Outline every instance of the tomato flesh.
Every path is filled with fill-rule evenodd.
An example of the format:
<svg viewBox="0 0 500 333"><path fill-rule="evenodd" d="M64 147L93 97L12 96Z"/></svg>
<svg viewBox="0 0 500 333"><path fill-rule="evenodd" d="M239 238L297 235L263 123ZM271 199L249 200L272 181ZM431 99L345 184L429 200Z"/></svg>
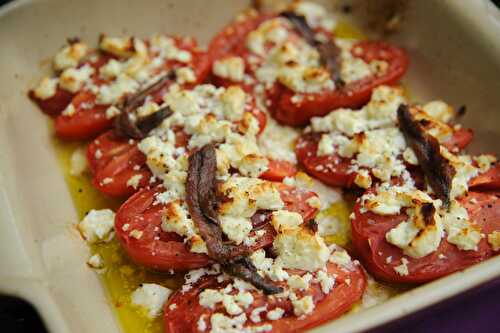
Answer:
<svg viewBox="0 0 500 333"><path fill-rule="evenodd" d="M168 204L154 203L157 195L165 190L161 187L153 188L144 188L133 195L121 206L117 213L115 221L115 228L117 236L128 255L137 263L159 271L178 270L185 270L207 266L212 262L207 255L190 252L187 246L177 234L164 232L161 228L162 219ZM285 204L285 209L302 214L304 220L307 221L316 215L317 209L308 205L305 201L316 194L277 183L282 199ZM265 229L266 233L251 246L240 245L235 255L243 253L249 250L252 252L260 248L270 245L274 239L275 233L273 227L268 223L254 223L254 228ZM253 220L267 221L271 217L265 211L257 214L267 214L264 219L258 218ZM142 233L140 238L136 238L131 233L134 229Z"/></svg>
<svg viewBox="0 0 500 333"><path fill-rule="evenodd" d="M108 129L112 126L113 120L106 117L106 110L109 105L100 105L95 103L96 97L95 95L88 91L82 91L77 93L71 102L76 112L72 115L59 115L55 121L55 127L56 135L61 138L67 140L84 140L94 137Z"/></svg>
<svg viewBox="0 0 500 333"><path fill-rule="evenodd" d="M327 263L328 275L336 275L334 288L326 295L322 292L319 284L312 284L305 292L297 292L299 297L312 296L315 307L312 313L300 319L293 314L293 306L289 298L279 298L265 295L258 291L251 291L254 301L244 312L248 318L250 318L253 310L258 307L266 306L268 310L262 313L260 322L255 326L272 325L272 331L277 333L300 332L317 326L325 322L338 317L350 309L356 302L360 300L366 287L366 279L362 269L358 266L348 269L342 268L333 263ZM222 305L218 303L212 310L199 304L199 294L206 289L223 289L228 282L218 282L216 277L204 277L187 292L177 291L164 306L164 323L166 332L179 333L198 332L198 321L203 317L207 326L207 331L211 329L210 319L211 315L218 312L227 315ZM272 321L266 318L265 313L278 307L284 310L283 318ZM305 273L295 270L293 274ZM286 286L286 282L280 282L281 285ZM253 322L248 319L247 325ZM171 304L176 304L175 308Z"/></svg>
<svg viewBox="0 0 500 333"><path fill-rule="evenodd" d="M43 112L50 116L56 116L60 114L67 106L71 101L74 95L71 93L58 87L55 93L52 97L45 99L41 99L36 96L33 90L29 91L28 95L32 101L34 101Z"/></svg>
<svg viewBox="0 0 500 333"><path fill-rule="evenodd" d="M469 182L469 188L474 189L472 190L489 191L500 190L500 164L497 163L484 173L480 174L474 178Z"/></svg>
<svg viewBox="0 0 500 333"><path fill-rule="evenodd" d="M282 181L286 177L293 177L297 173L297 169L294 164L288 161L280 160L276 160L270 159L267 171L260 175L260 178L265 179L271 181Z"/></svg>
<svg viewBox="0 0 500 333"><path fill-rule="evenodd" d="M405 214L382 216L369 211L361 213L361 205L358 201L354 208L354 218L352 222L352 242L357 254L361 257L368 271L377 277L388 282L401 283L424 283L463 269L482 261L492 256L494 252L486 238L479 242L477 251L466 251L460 249L443 238L437 250L422 258L405 257L408 261L408 275L399 275L394 268L401 264L402 250L386 241L385 236L388 231L407 219ZM500 198L493 194L474 192L470 192L458 201L467 209L471 221L480 228L482 233L488 234L495 230L500 231Z"/></svg>

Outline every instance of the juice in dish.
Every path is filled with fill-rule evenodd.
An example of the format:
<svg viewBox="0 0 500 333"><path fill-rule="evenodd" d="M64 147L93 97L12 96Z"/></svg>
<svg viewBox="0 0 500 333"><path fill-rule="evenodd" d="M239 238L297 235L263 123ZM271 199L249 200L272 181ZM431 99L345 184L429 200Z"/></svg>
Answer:
<svg viewBox="0 0 500 333"><path fill-rule="evenodd" d="M90 245L91 254L99 254L103 259L105 269L98 271L99 276L107 291L109 298L110 306L115 310L124 331L128 333L145 332L150 333L163 332L161 316L152 320L146 316L137 307L133 307L130 302L130 294L142 283L157 283L175 290L182 282L182 275L173 275L159 274L136 265L127 257L117 240L113 239L109 242ZM102 194L92 186L88 171L76 176L71 174L71 157L75 150L85 148L86 144L62 142L54 139L54 145L69 189L80 220L92 209L111 208L115 211L120 205L123 200L114 199Z"/></svg>

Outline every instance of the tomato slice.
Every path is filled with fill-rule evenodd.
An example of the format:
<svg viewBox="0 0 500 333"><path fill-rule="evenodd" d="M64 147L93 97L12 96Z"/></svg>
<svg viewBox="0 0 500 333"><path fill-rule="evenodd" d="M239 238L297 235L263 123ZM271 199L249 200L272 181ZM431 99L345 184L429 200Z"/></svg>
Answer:
<svg viewBox="0 0 500 333"><path fill-rule="evenodd" d="M349 310L356 302L360 300L366 287L366 277L358 264L349 269L344 268L329 262L326 269L330 276L335 276L335 283L333 289L327 294L323 293L318 283L313 283L306 291L300 292L300 297L311 296L315 305L313 312L302 318L294 315L292 303L289 298L280 298L273 296L266 296L262 292L255 290L250 291L253 297L253 303L243 311L248 319L244 327L250 329L252 325L256 326L271 325L271 332L281 333L300 332L317 326L325 322L338 317ZM216 277L211 276L203 278L185 292L177 291L164 306L164 323L166 332L179 333L199 332L198 325L201 317L205 323L207 332L211 329L210 316L215 313L221 313L228 316L220 302L212 310L199 304L199 296L202 291L209 288L219 290L223 289L229 282L218 282ZM285 311L281 319L273 320L268 320L265 313L279 307ZM260 316L261 320L257 325L250 320L253 310L264 306L268 308ZM300 271L295 270L293 274L301 274ZM281 282L281 286L286 286L286 282Z"/></svg>
<svg viewBox="0 0 500 333"><path fill-rule="evenodd" d="M185 270L203 267L211 263L208 256L191 252L178 234L161 231L162 215L165 215L166 204L155 203L156 195L164 191L163 187L159 186L153 189L144 188L133 195L121 206L116 215L115 222L115 228L117 236L129 256L137 263L159 271L178 270ZM281 184L278 184L281 196L285 204L285 209L302 214L304 220L308 221L317 213L317 209L310 206L304 201L316 194ZM258 229L265 229L266 233L256 241L254 245L248 247L242 244L238 248L242 254L248 250L254 251L271 244L275 234L273 227L267 222L270 217L268 212L256 212L257 219L252 218L254 225L254 231ZM136 230L142 233L140 238L133 237L130 232ZM267 216L263 219L259 216L263 214Z"/></svg>
<svg viewBox="0 0 500 333"><path fill-rule="evenodd" d="M296 153L299 163L303 166L307 173L323 182L329 186L349 188L354 186L354 180L357 174L351 170L351 158L342 157L337 154L318 156L317 154L319 141L321 137L321 133L305 133L298 139L296 147ZM449 148L455 147L459 149L463 149L469 144L472 139L471 131L467 130L459 130L454 132L452 136L443 145Z"/></svg>
<svg viewBox="0 0 500 333"><path fill-rule="evenodd" d="M454 131L452 136L442 144L449 150L453 152L453 151L462 150L466 148L471 142L473 138L474 134L472 129L462 128Z"/></svg>
<svg viewBox="0 0 500 333"><path fill-rule="evenodd" d="M402 263L403 251L386 241L385 236L388 231L407 219L405 214L386 216L378 215L370 211L362 212L360 202L357 202L354 208L354 218L352 222L352 242L355 250L362 259L366 269L375 276L385 281L397 283L424 283L463 269L490 257L495 253L485 237L479 242L477 251L463 251L443 238L437 250L426 256L418 259L405 256L408 261L407 265L409 274L404 276L397 274L394 268ZM497 195L477 192L470 192L458 201L467 209L471 221L480 228L482 233L487 234L493 231L500 231L500 200Z"/></svg>
<svg viewBox="0 0 500 333"><path fill-rule="evenodd" d="M52 97L45 99L41 99L36 96L33 90L30 90L28 94L29 98L36 103L41 110L45 113L50 116L56 116L60 114L67 106L71 101L74 95L71 93L58 87L55 93Z"/></svg>
<svg viewBox="0 0 500 333"><path fill-rule="evenodd" d="M260 178L265 179L271 181L282 181L286 177L293 177L297 173L297 169L295 165L291 162L282 160L276 160L270 159L267 171L260 175Z"/></svg>
<svg viewBox="0 0 500 333"><path fill-rule="evenodd" d="M321 156L317 156L318 145L320 138L320 133L308 133L299 137L296 147L296 153L298 161L304 168L306 172L321 181L330 186L337 187L343 187L348 188L353 186L355 174L349 170L350 168L351 159L341 157L336 154Z"/></svg>
<svg viewBox="0 0 500 333"><path fill-rule="evenodd" d="M472 179L469 183L469 188L470 188L476 191L487 191L500 190L500 164L493 165L487 172L483 173Z"/></svg>
<svg viewBox="0 0 500 333"><path fill-rule="evenodd" d="M244 41L249 33L254 30L263 22L277 15L271 14L264 14L256 15L251 13L244 19L236 20L227 26L214 37L209 44L208 51L209 57L213 60L222 58L231 54L239 54L244 46L245 45Z"/></svg>
<svg viewBox="0 0 500 333"><path fill-rule="evenodd" d="M93 138L107 130L112 126L113 120L106 117L105 111L110 105L100 105L96 103L96 96L89 91L84 90L77 92L71 102L75 108L75 114L70 116L64 115L58 115L55 126L57 135L63 139L70 140L84 140ZM191 38L174 38L177 47L184 50L191 52L192 58L190 65L193 69L197 81L188 85L194 85L203 82L209 73L211 66L211 62L206 53L198 49L195 40ZM97 70L110 59L115 57L105 53L98 57L96 61L90 64ZM176 61L170 60L166 60L160 69L168 70L187 65ZM165 87L152 96L155 101L160 102L162 97L166 92L168 87ZM103 84L102 80L98 78L97 74L94 74L94 79L98 85ZM58 109L58 112L62 111Z"/></svg>
<svg viewBox="0 0 500 333"><path fill-rule="evenodd" d="M109 105L100 105L95 103L96 97L94 94L88 91L82 91L77 93L71 102L76 112L72 115L60 115L56 118L55 127L56 135L65 140L84 140L94 137L99 134L108 129L112 126L113 120L106 117L106 110Z"/></svg>
<svg viewBox="0 0 500 333"><path fill-rule="evenodd" d="M268 97L271 102L269 109L275 119L284 124L295 126L301 126L307 124L312 117L323 116L327 114L331 111L340 108L358 108L367 102L370 98L372 90L378 86L394 84L398 82L408 68L409 60L406 52L402 49L380 41L361 41L354 46L351 50L362 50L352 54L366 61L379 60L388 62L388 67L384 74L377 76L368 77L345 85L334 90L317 93L300 94L304 96L298 101L292 97L297 94L286 87L279 85L268 92Z"/></svg>

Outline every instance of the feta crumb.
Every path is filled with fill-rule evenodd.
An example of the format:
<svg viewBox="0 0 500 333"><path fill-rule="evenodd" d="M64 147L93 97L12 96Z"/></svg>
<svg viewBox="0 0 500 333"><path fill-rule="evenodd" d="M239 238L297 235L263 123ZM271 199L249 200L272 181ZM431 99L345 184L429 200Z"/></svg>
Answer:
<svg viewBox="0 0 500 333"><path fill-rule="evenodd" d="M321 237L317 234L311 234L308 230L298 229L285 229L276 237L273 243L273 247L278 252L277 262L281 264L284 268L294 268L312 271L323 268L328 260L330 252Z"/></svg>
<svg viewBox="0 0 500 333"><path fill-rule="evenodd" d="M405 258L403 257L401 260L401 264L397 266L394 267L394 269L398 274L402 276L406 276L409 275L409 272L407 264L410 262Z"/></svg>
<svg viewBox="0 0 500 333"><path fill-rule="evenodd" d="M303 220L302 216L298 213L285 210L280 210L276 211L273 211L271 215L271 223L276 231L279 232L285 229L291 229L296 228L302 224Z"/></svg>
<svg viewBox="0 0 500 333"><path fill-rule="evenodd" d="M147 312L148 317L153 318L158 316L161 312L163 306L171 294L172 290L168 288L161 286L157 284L149 283L143 284L132 293L131 297L131 301L133 305L138 306L144 308Z"/></svg>
<svg viewBox="0 0 500 333"><path fill-rule="evenodd" d="M492 247L494 251L499 251L500 249L500 232L498 231L493 231L492 233L488 234L488 242Z"/></svg>
<svg viewBox="0 0 500 333"><path fill-rule="evenodd" d="M141 174L137 174L129 178L126 184L129 187L133 187L131 188L136 189L139 187L141 179L143 178L143 175Z"/></svg>
<svg viewBox="0 0 500 333"><path fill-rule="evenodd" d="M87 168L87 161L85 149L81 148L76 148L73 152L71 156L70 165L70 174L73 176L80 176Z"/></svg>
<svg viewBox="0 0 500 333"><path fill-rule="evenodd" d="M107 237L113 229L114 225L115 214L112 210L108 209L104 209L100 210L91 210L85 217L77 226L79 230L84 238L88 243L94 243L100 241L107 240Z"/></svg>
<svg viewBox="0 0 500 333"><path fill-rule="evenodd" d="M297 300L292 300L292 304L294 309L294 313L296 316L300 316L305 315L312 313L315 307L312 296L309 295Z"/></svg>
<svg viewBox="0 0 500 333"><path fill-rule="evenodd" d="M87 263L89 267L96 269L100 269L104 267L104 262L102 258L99 254L94 254L88 259Z"/></svg>
<svg viewBox="0 0 500 333"><path fill-rule="evenodd" d="M243 80L245 69L245 65L243 59L240 57L226 57L228 58L221 59L214 62L212 69L214 74L222 78L226 78L232 80L230 81L239 82Z"/></svg>
<svg viewBox="0 0 500 333"><path fill-rule="evenodd" d="M33 90L35 97L36 97L42 100L45 100L55 95L56 93L57 88L59 80L55 78L44 77L40 82L38 86Z"/></svg>
<svg viewBox="0 0 500 333"><path fill-rule="evenodd" d="M285 311L281 308L278 307L268 312L266 316L269 320L278 320L282 318Z"/></svg>

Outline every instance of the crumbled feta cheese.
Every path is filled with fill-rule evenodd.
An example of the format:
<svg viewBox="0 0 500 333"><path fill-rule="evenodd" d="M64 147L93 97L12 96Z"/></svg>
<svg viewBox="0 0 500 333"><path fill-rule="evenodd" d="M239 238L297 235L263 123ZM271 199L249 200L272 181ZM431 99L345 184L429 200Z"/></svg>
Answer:
<svg viewBox="0 0 500 333"><path fill-rule="evenodd" d="M310 273L306 273L306 274L302 276L296 275L292 275L288 278L287 283L288 285L291 289L306 290L309 288L309 284L312 279L312 275Z"/></svg>
<svg viewBox="0 0 500 333"><path fill-rule="evenodd" d="M57 87L59 82L59 78L54 78L44 77L40 82L38 86L33 90L35 97L36 97L42 100L45 100L52 97L56 94Z"/></svg>
<svg viewBox="0 0 500 333"><path fill-rule="evenodd" d="M500 231L493 231L492 233L488 234L488 242L491 246L494 251L499 251L500 249Z"/></svg>
<svg viewBox="0 0 500 333"><path fill-rule="evenodd" d="M477 250L477 246L482 238L480 228L469 221L467 210L456 201L452 200L448 211L443 216L443 223L447 236L447 241L455 245L462 250Z"/></svg>
<svg viewBox="0 0 500 333"><path fill-rule="evenodd" d="M191 83L196 82L197 78L196 79L196 75L192 69L188 67L183 67L176 69L176 74L177 82L180 84Z"/></svg>
<svg viewBox="0 0 500 333"><path fill-rule="evenodd" d="M294 268L312 271L323 268L328 260L330 253L322 238L318 235L312 233L308 230L300 229L285 229L278 234L273 243L274 248L278 254L276 261L281 264L284 268Z"/></svg>
<svg viewBox="0 0 500 333"><path fill-rule="evenodd" d="M386 234L386 240L390 243L402 249L403 249L404 254L414 258L421 258L437 250L444 234L441 219L437 211L434 212L432 218L432 223L425 220L424 214L422 206L417 206L416 208L407 210L408 220L400 223Z"/></svg>
<svg viewBox="0 0 500 333"><path fill-rule="evenodd" d="M334 153L334 144L331 136L327 134L322 134L319 142L318 147L317 155L320 156L330 155Z"/></svg>
<svg viewBox="0 0 500 333"><path fill-rule="evenodd" d="M252 229L252 223L248 218L240 217L224 216L220 216L221 227L223 231L227 236L230 240L234 241L238 245L242 243L244 239L248 237L249 234Z"/></svg>
<svg viewBox="0 0 500 333"><path fill-rule="evenodd" d="M104 85L100 86L98 91L96 103L101 104L105 104L105 105L118 103L121 99L121 98L127 94L131 94L135 92L139 89L139 83L135 80L129 76L125 74L119 74L115 80L109 84Z"/></svg>
<svg viewBox="0 0 500 333"><path fill-rule="evenodd" d="M102 258L99 254L94 254L88 259L87 263L89 267L96 269L100 269L104 267L104 262Z"/></svg>
<svg viewBox="0 0 500 333"><path fill-rule="evenodd" d="M245 65L243 59L239 57L227 57L227 58L216 60L213 65L212 70L214 74L222 78L226 78L232 80L230 81L238 82L242 81L244 76L245 70Z"/></svg>
<svg viewBox="0 0 500 333"><path fill-rule="evenodd" d="M330 255L329 261L334 263L338 265L345 266L347 267L352 265L352 261L351 258L347 252L347 251L339 249L335 249Z"/></svg>
<svg viewBox="0 0 500 333"><path fill-rule="evenodd" d="M394 269L398 274L402 276L406 276L409 275L409 272L407 264L409 263L408 259L407 259L403 257L401 260L401 264L397 266L394 267Z"/></svg>
<svg viewBox="0 0 500 333"><path fill-rule="evenodd" d="M294 313L296 316L300 316L305 315L312 313L315 307L315 305L312 296L308 295L300 299L294 300L292 300L292 304L294 309Z"/></svg>
<svg viewBox="0 0 500 333"><path fill-rule="evenodd" d="M299 226L303 223L303 217L298 213L285 210L279 210L277 211L273 211L271 215L271 223L276 231L279 232L285 229L291 229L295 228Z"/></svg>
<svg viewBox="0 0 500 333"><path fill-rule="evenodd" d="M70 165L70 174L73 176L80 176L87 168L87 161L85 149L81 148L76 148L73 152L71 156Z"/></svg>
<svg viewBox="0 0 500 333"><path fill-rule="evenodd" d="M112 105L107 108L105 114L106 112L106 118L110 119L115 117L121 114L121 110L115 106L113 105Z"/></svg>
<svg viewBox="0 0 500 333"><path fill-rule="evenodd" d="M112 210L108 209L104 209L100 210L91 210L85 217L77 226L79 230L84 238L88 243L94 243L100 241L106 240L110 233L113 229L114 225L115 214Z"/></svg>
<svg viewBox="0 0 500 333"><path fill-rule="evenodd" d="M268 312L266 316L269 320L278 320L282 318L285 312L282 308L277 307L277 308L274 309Z"/></svg>
<svg viewBox="0 0 500 333"><path fill-rule="evenodd" d="M136 189L139 187L141 179L143 178L143 175L141 174L137 174L135 175L134 175L128 179L126 185L129 187L133 187L131 188Z"/></svg>
<svg viewBox="0 0 500 333"><path fill-rule="evenodd" d="M54 69L57 71L61 71L72 67L76 67L79 63L81 59L87 55L88 50L88 46L84 43L80 42L76 42L69 45L61 49L55 56L53 62Z"/></svg>
<svg viewBox="0 0 500 333"><path fill-rule="evenodd" d="M94 68L87 64L79 68L68 68L63 71L59 79L59 84L61 88L73 93L78 92L89 79L94 72Z"/></svg>
<svg viewBox="0 0 500 333"><path fill-rule="evenodd" d="M316 279L320 284L323 293L326 294L330 293L330 292L333 288L335 284L335 278L331 276L327 272L323 270L319 270L316 274Z"/></svg>
<svg viewBox="0 0 500 333"><path fill-rule="evenodd" d="M273 210L282 209L284 205L279 192L275 185L271 182L253 178L237 177L231 177L221 186L220 190L228 199L219 205L219 211L222 215L237 216L245 217L249 218L254 215L258 209Z"/></svg>
<svg viewBox="0 0 500 333"><path fill-rule="evenodd" d="M138 306L143 308L147 311L147 315L151 318L157 317L161 312L163 306L171 294L172 290L168 288L161 286L157 284L149 283L144 283L131 294L131 301L133 305Z"/></svg>

